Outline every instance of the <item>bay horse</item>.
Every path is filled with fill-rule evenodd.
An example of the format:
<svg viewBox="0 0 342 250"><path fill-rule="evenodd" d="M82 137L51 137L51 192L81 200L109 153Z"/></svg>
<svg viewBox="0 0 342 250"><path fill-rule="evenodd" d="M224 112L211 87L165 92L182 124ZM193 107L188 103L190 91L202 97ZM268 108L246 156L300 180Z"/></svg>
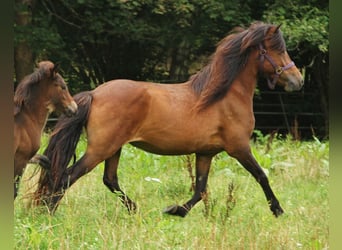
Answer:
<svg viewBox="0 0 342 250"><path fill-rule="evenodd" d="M38 63L38 68L31 74L24 77L17 87L14 96L14 199L16 198L20 179L26 166L29 161L43 163L45 159L45 165L49 164L49 159L45 157L36 157L35 155L40 146L41 135L47 121L49 114L54 111L58 112L62 112L69 116L75 114L77 110L77 105L70 94L63 78L58 72L58 66L49 61L42 61Z"/></svg>
<svg viewBox="0 0 342 250"><path fill-rule="evenodd" d="M120 189L117 172L122 146L127 143L151 153L163 155L182 155L195 153L196 159L196 173L195 190L192 198L182 205L171 205L163 211L169 214L184 217L201 198L201 193L205 192L211 161L216 154L225 151L240 162L243 167L254 176L263 189L270 209L276 217L282 214L283 210L271 188L266 175L253 156L249 145L255 122L253 111L253 97L257 82L258 74L264 74L273 89L276 83L287 91L299 90L303 85L303 77L288 55L282 33L278 26L255 21L249 28L237 30L222 40L218 45L208 64L185 83L160 84L121 79L109 81L90 91L82 92L73 97L80 108L75 117L61 117L56 125L44 154L51 160L50 174L42 174L36 196L47 204L51 215L55 212L66 190L82 176L94 169L100 162L105 161L103 181L110 191L117 194L129 211L134 211L137 205ZM72 165L68 166L84 126L87 138L87 146L85 154Z"/></svg>

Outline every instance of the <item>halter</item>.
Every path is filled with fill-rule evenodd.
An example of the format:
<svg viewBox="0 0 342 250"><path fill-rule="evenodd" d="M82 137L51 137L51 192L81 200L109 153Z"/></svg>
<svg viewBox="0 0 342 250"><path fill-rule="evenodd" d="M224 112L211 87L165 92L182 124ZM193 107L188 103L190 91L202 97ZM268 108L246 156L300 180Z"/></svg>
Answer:
<svg viewBox="0 0 342 250"><path fill-rule="evenodd" d="M259 44L260 54L260 69L263 70L263 66L265 59L266 58L270 63L273 66L275 75L273 78L273 79L272 83L271 80L268 76L267 78L267 82L270 89L274 89L277 81L280 76L282 73L284 71L291 68L291 67L295 66L295 64L292 60L290 63L283 67L277 65L271 57L267 54L267 50L264 48L262 44Z"/></svg>

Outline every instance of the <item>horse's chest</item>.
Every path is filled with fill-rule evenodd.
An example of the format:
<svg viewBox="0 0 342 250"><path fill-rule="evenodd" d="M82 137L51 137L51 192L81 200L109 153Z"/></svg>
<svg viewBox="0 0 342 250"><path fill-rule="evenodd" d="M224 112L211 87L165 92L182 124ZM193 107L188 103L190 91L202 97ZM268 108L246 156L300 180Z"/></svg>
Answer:
<svg viewBox="0 0 342 250"><path fill-rule="evenodd" d="M19 132L19 135L14 135L17 136L18 136L17 142L18 146L17 151L21 152L22 154L29 155L33 155L39 150L40 146L40 133L37 133L33 131L27 130Z"/></svg>

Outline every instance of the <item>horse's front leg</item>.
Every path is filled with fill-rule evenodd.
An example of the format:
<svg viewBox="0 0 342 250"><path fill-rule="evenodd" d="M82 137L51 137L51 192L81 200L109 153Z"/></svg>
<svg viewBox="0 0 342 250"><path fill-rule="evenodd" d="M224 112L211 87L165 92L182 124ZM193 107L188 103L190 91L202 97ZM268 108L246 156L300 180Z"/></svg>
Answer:
<svg viewBox="0 0 342 250"><path fill-rule="evenodd" d="M18 176L14 176L14 200L15 200L18 194L19 185L21 177L21 174L20 176L16 175Z"/></svg>
<svg viewBox="0 0 342 250"><path fill-rule="evenodd" d="M202 195L206 190L207 181L210 167L212 158L212 156L211 156L196 154L196 177L195 192L191 199L181 206L177 205L172 205L168 207L164 210L164 212L172 215L177 215L183 217L185 217L187 214L196 203L202 199Z"/></svg>
<svg viewBox="0 0 342 250"><path fill-rule="evenodd" d="M26 166L26 162L23 160L14 159L14 200L15 200L18 194L19 185L25 168Z"/></svg>
<svg viewBox="0 0 342 250"><path fill-rule="evenodd" d="M270 207L270 209L276 217L284 213L284 212L280 205L278 200L270 187L268 179L266 175L255 159L250 150L250 149L242 151L232 156L238 160L243 166L243 167L253 175L256 180L261 186L265 194L265 195Z"/></svg>

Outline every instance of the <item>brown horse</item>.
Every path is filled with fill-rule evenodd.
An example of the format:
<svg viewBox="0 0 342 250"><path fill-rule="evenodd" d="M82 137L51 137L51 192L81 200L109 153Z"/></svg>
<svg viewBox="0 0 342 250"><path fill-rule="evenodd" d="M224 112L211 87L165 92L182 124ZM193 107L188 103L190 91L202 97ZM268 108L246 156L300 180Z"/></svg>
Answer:
<svg viewBox="0 0 342 250"><path fill-rule="evenodd" d="M35 155L39 148L42 131L45 126L48 116L52 111L63 112L68 115L72 115L76 113L77 109L77 105L71 96L63 79L57 71L58 66L48 61L43 61L38 64L38 69L34 72L23 79L17 87L14 97L14 198L16 198L20 179L27 164L31 158ZM42 163L45 158L40 157L38 162ZM36 161L36 158L31 161Z"/></svg>
<svg viewBox="0 0 342 250"><path fill-rule="evenodd" d="M39 188L37 192L48 205L52 214L55 210L66 189L87 173L97 166L100 162L105 161L103 182L113 192L118 193L123 204L132 212L137 206L120 188L118 180L117 171L121 149L124 144L129 143L148 152L164 155L180 155L196 153L196 177L195 192L191 199L182 205L172 205L165 209L166 213L184 217L197 202L201 200L201 193L205 192L209 170L213 156L223 151L235 158L252 174L263 189L271 210L276 217L284 212L269 184L267 177L253 156L249 144L255 121L253 113L253 96L257 81L258 72L269 78L272 89L276 83L289 91L298 90L304 85L302 76L288 55L282 34L278 26L258 22L253 24L247 29L231 34L221 41L207 66L184 83L176 84L159 84L126 80L115 80L104 83L92 91L80 93L74 97L79 107L79 113L74 117L64 117L59 120L44 154L51 160L51 174L41 176ZM83 127L86 127L87 147L85 154L69 168L69 161L73 155Z"/></svg>

